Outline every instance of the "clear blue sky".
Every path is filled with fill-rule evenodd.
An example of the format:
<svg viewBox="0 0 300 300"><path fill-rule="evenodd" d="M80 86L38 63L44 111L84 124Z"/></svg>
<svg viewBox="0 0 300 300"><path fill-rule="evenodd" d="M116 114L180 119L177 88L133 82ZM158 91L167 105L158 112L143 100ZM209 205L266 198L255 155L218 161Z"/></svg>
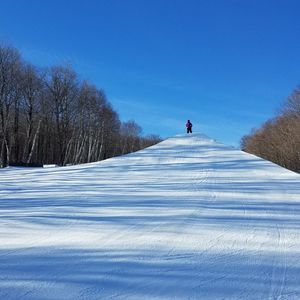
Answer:
<svg viewBox="0 0 300 300"><path fill-rule="evenodd" d="M254 127L258 126L277 112L282 102L300 82L300 0L105 0L68 1L64 0L39 1L27 0L6 1L0 0L0 41L13 45L23 53L24 58L39 66L47 66L70 62L83 79L87 79L106 91L109 100L118 112L122 120L135 119L142 127L145 134L152 133L167 137L184 131L185 120L189 119L193 122L195 131L204 133L227 144L238 146L240 138Z"/></svg>

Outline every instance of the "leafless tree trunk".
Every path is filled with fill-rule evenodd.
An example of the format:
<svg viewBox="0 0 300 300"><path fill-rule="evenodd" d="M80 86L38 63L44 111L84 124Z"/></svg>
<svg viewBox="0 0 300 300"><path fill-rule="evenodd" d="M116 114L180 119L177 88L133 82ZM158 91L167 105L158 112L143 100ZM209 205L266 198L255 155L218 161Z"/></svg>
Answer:
<svg viewBox="0 0 300 300"><path fill-rule="evenodd" d="M32 161L31 160L35 147L37 138L39 134L40 128L41 120L39 120L37 129L35 134L33 140L32 146L27 160L27 164L28 164Z"/></svg>

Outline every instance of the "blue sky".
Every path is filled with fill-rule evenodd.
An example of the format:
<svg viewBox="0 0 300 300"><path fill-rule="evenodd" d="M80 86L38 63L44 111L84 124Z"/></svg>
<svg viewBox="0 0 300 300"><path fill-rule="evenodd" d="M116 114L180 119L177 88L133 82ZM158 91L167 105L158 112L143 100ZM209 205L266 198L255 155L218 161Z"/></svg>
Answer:
<svg viewBox="0 0 300 300"><path fill-rule="evenodd" d="M191 119L195 130L225 143L238 146L241 137L255 127L259 127L263 122L277 113L282 102L300 82L300 20L299 16L300 1L296 0L210 0L133 0L39 1L25 0L7 1L0 0L0 41L10 44L18 48L26 59L39 66L48 66L56 64L71 64L83 79L87 79L104 90L123 121L134 119L142 126L145 134L151 133L166 137L184 132L185 120Z"/></svg>

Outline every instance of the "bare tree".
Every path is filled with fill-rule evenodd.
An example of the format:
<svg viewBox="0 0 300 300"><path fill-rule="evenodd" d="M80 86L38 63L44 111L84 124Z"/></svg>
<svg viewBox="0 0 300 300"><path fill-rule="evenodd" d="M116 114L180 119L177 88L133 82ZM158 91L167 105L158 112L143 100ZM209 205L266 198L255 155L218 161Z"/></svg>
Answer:
<svg viewBox="0 0 300 300"><path fill-rule="evenodd" d="M18 103L19 89L18 82L20 66L20 57L19 52L15 49L10 47L0 46L0 124L1 128L0 163L1 167L5 167L9 163L10 157L10 148L9 129L10 122L13 118L12 111L13 104L17 110L18 108ZM15 120L15 130L17 125L18 120Z"/></svg>
<svg viewBox="0 0 300 300"><path fill-rule="evenodd" d="M300 86L298 86L287 99L283 105L282 110L281 110L283 115L288 115L296 117L300 117Z"/></svg>
<svg viewBox="0 0 300 300"><path fill-rule="evenodd" d="M121 142L122 154L123 154L135 151L139 148L138 141L139 143L139 138L142 131L141 127L135 122L135 121L131 120L130 121L122 123L121 130L121 135L122 137Z"/></svg>
<svg viewBox="0 0 300 300"><path fill-rule="evenodd" d="M266 122L262 127L254 131L249 135L243 137L241 143L242 149L246 151L271 161L291 170L300 172L300 134L299 136L300 128L300 88L297 88L285 102L279 115Z"/></svg>
<svg viewBox="0 0 300 300"><path fill-rule="evenodd" d="M24 122L23 126L25 131L25 137L23 150L22 161L25 162L30 161L32 156L32 148L34 137L37 138L36 134L39 130L34 131L35 127L39 129L41 121L40 106L40 101L42 90L42 81L35 67L30 64L24 64L22 71L22 77L21 88L23 103ZM31 153L30 160L29 158L30 152Z"/></svg>
<svg viewBox="0 0 300 300"><path fill-rule="evenodd" d="M49 98L52 105L52 111L54 115L56 127L56 134L58 147L58 160L60 165L64 165L65 161L65 157L67 152L67 147L68 143L72 136L72 121L75 115L75 111L74 108L78 90L77 87L77 77L75 73L71 68L67 67L56 66L51 68L47 80L45 81L49 94Z"/></svg>

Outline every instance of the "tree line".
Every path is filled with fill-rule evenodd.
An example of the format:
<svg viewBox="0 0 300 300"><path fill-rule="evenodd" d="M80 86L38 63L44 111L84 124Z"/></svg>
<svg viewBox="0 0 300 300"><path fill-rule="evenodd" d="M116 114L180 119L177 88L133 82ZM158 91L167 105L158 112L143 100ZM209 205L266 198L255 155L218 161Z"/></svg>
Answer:
<svg viewBox="0 0 300 300"><path fill-rule="evenodd" d="M300 173L300 85L292 93L283 104L279 114L266 122L258 129L253 129L251 133L243 137L241 141L241 149L247 152L254 154L293 171Z"/></svg>
<svg viewBox="0 0 300 300"><path fill-rule="evenodd" d="M16 48L0 44L0 168L15 164L32 165L55 164L63 166L69 164L77 164L97 161L139 150L157 143L162 139L156 135L141 136L142 129L135 121L121 122L117 113L107 99L103 90L84 80L80 80L75 71L69 66L55 66L45 69L39 68L24 60Z"/></svg>

